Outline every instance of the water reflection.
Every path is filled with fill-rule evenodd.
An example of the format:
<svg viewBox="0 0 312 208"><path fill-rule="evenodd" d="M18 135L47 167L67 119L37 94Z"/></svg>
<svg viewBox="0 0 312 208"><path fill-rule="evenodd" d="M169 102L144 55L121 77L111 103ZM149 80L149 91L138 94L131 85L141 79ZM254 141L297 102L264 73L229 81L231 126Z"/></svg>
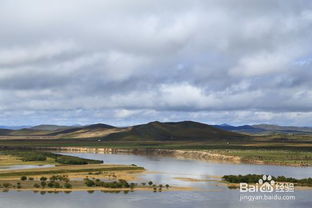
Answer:
<svg viewBox="0 0 312 208"><path fill-rule="evenodd" d="M37 195L30 192L19 192L11 191L7 193L0 193L0 199L1 207L26 208L80 208L90 207L95 208L101 208L105 207L114 208L160 208L186 208L193 207L198 208L211 207L222 208L227 207L231 208L238 207L246 208L279 207L288 208L299 207L310 208L312 203L311 199L311 192L301 191L295 191L296 200L292 201L271 201L239 202L239 192L232 190L227 190L220 192L190 192L186 191L180 192L159 192L155 193L142 191L130 192L126 194L110 192L104 192L96 191L91 194L86 193L85 191L77 192L73 192L69 194L64 193L54 194L48 194L45 192L40 192L42 195Z"/></svg>

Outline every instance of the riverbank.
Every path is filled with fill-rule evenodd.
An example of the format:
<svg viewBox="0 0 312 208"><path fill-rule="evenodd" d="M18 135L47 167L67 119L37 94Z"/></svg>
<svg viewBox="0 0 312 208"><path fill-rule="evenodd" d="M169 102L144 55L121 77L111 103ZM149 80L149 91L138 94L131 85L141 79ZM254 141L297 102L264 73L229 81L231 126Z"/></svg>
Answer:
<svg viewBox="0 0 312 208"><path fill-rule="evenodd" d="M159 148L145 147L137 148L131 146L122 148L116 147L94 147L60 146L50 147L37 146L33 147L0 147L6 151L23 151L36 150L43 151L74 152L97 153L113 154L116 153L151 155L159 155L173 157L180 159L189 159L207 161L214 161L220 163L233 163L237 164L244 163L248 164L269 165L291 166L298 167L303 167L312 166L312 152L308 151L288 150L262 149L257 149L249 146L244 149L238 149L225 146L221 148L201 149L180 149L174 149L165 147ZM0 159L0 167L2 163L7 163L5 159ZM38 161L33 164L47 164L47 163ZM59 161L48 161L53 164Z"/></svg>
<svg viewBox="0 0 312 208"><path fill-rule="evenodd" d="M90 165L77 165L35 169L8 170L0 171L0 190L6 192L11 190L18 191L50 192L94 191L114 192L123 191L127 192L132 191L151 191L155 192L170 191L190 191L199 190L198 188L190 187L171 186L167 184L157 184L151 181L146 181L138 180L140 175L144 172L144 168L133 165L129 166L125 165L101 164L103 165L94 164ZM126 181L141 181L136 183Z"/></svg>
<svg viewBox="0 0 312 208"><path fill-rule="evenodd" d="M130 189L132 188L113 188L93 187L76 187L68 189L64 188L16 188L4 189L1 191L26 191L43 192L41 191L48 192L67 192L86 191L97 191L114 192L118 192L125 191L123 192L143 191L163 192L174 191L201 191L203 190L198 188L192 187L177 187L173 186L169 188L164 188L160 191L157 188L156 191L155 191L153 187L141 187Z"/></svg>
<svg viewBox="0 0 312 208"><path fill-rule="evenodd" d="M124 148L109 148L101 147L103 148L91 147L46 147L37 149L46 149L60 151L78 152L91 153L104 153L108 154L121 153L135 154L154 155L158 155L174 157L180 159L190 159L207 161L211 161L237 163L237 164L242 163L257 164L262 165L264 164L269 165L273 165L290 166L299 167L312 166L312 153L308 152L302 152L282 150L231 150L227 149L221 150L178 150L166 149Z"/></svg>
<svg viewBox="0 0 312 208"><path fill-rule="evenodd" d="M88 165L65 165L53 167L45 168L28 169L8 170L1 170L0 173L0 179L12 177L29 176L47 176L55 174L66 174L73 175L71 174L77 175L75 174L84 175L82 174L89 175L93 175L89 173L103 173L108 174L112 172L119 172L126 171L126 173L135 172L143 172L145 168L141 167L138 167L134 165L125 165L103 164L90 164Z"/></svg>

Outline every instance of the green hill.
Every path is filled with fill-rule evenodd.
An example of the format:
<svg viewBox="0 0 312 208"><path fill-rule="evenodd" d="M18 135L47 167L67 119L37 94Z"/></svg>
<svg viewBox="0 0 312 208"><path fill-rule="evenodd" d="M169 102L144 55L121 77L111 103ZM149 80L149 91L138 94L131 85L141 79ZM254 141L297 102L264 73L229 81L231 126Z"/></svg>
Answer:
<svg viewBox="0 0 312 208"><path fill-rule="evenodd" d="M102 138L103 140L122 141L204 141L240 141L248 137L248 136L238 133L220 129L210 125L191 121L173 122L160 122L156 121L150 123L123 128L119 128L105 124L98 124L76 127L71 127L48 125L42 125L26 129L14 130L0 129L0 136L17 137L28 136L40 136L41 139L53 137L51 138Z"/></svg>
<svg viewBox="0 0 312 208"><path fill-rule="evenodd" d="M151 141L214 141L212 140L221 141L219 140L226 141L241 140L247 138L247 136L238 133L226 131L221 129L216 128L210 125L205 124L191 121L175 122L168 122L162 123L157 121L146 124L134 126L127 131L115 133L109 135L105 137L105 139L131 141L129 140L146 141L144 140Z"/></svg>

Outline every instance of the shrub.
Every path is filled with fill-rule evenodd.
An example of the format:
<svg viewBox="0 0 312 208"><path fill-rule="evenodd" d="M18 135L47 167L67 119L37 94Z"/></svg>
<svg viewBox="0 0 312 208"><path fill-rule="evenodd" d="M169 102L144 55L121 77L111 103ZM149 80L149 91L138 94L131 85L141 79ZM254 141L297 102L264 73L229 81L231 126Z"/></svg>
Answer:
<svg viewBox="0 0 312 208"><path fill-rule="evenodd" d="M47 177L42 176L40 179L40 181L46 181L47 179Z"/></svg>
<svg viewBox="0 0 312 208"><path fill-rule="evenodd" d="M58 182L54 182L54 188L61 188L61 186Z"/></svg>
<svg viewBox="0 0 312 208"><path fill-rule="evenodd" d="M47 184L45 181L41 181L40 185L44 188Z"/></svg>
<svg viewBox="0 0 312 208"><path fill-rule="evenodd" d="M54 186L54 182L50 182L47 184L49 188L53 188Z"/></svg>
<svg viewBox="0 0 312 208"><path fill-rule="evenodd" d="M12 186L10 183L4 183L3 186L4 188L8 188Z"/></svg>
<svg viewBox="0 0 312 208"><path fill-rule="evenodd" d="M27 180L27 177L25 176L21 176L20 180L21 179L23 181Z"/></svg>
<svg viewBox="0 0 312 208"><path fill-rule="evenodd" d="M85 184L89 187L95 186L95 185L94 181L88 179L88 180L85 181Z"/></svg>
<svg viewBox="0 0 312 208"><path fill-rule="evenodd" d="M58 180L58 177L55 175L54 175L50 177L50 181L54 181Z"/></svg>
<svg viewBox="0 0 312 208"><path fill-rule="evenodd" d="M69 183L65 183L64 186L64 188L68 189L72 188L72 185Z"/></svg>

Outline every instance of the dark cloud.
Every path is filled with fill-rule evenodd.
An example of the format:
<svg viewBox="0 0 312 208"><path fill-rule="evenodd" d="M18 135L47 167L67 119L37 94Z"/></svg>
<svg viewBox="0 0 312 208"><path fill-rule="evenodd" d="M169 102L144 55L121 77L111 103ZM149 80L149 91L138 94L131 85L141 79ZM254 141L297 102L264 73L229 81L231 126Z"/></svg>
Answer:
<svg viewBox="0 0 312 208"><path fill-rule="evenodd" d="M246 0L232 1L221 0L169 1L148 1L138 0L127 2L121 0L111 1L92 0L87 2L80 0L42 2L38 0L25 1L3 0L0 9L0 96L0 123L8 124L109 122L122 125L153 120L179 120L190 119L213 123L223 122L236 123L273 123L307 125L311 120L309 116L312 112L311 53L312 4L309 0L287 1L273 0L250 1Z"/></svg>

